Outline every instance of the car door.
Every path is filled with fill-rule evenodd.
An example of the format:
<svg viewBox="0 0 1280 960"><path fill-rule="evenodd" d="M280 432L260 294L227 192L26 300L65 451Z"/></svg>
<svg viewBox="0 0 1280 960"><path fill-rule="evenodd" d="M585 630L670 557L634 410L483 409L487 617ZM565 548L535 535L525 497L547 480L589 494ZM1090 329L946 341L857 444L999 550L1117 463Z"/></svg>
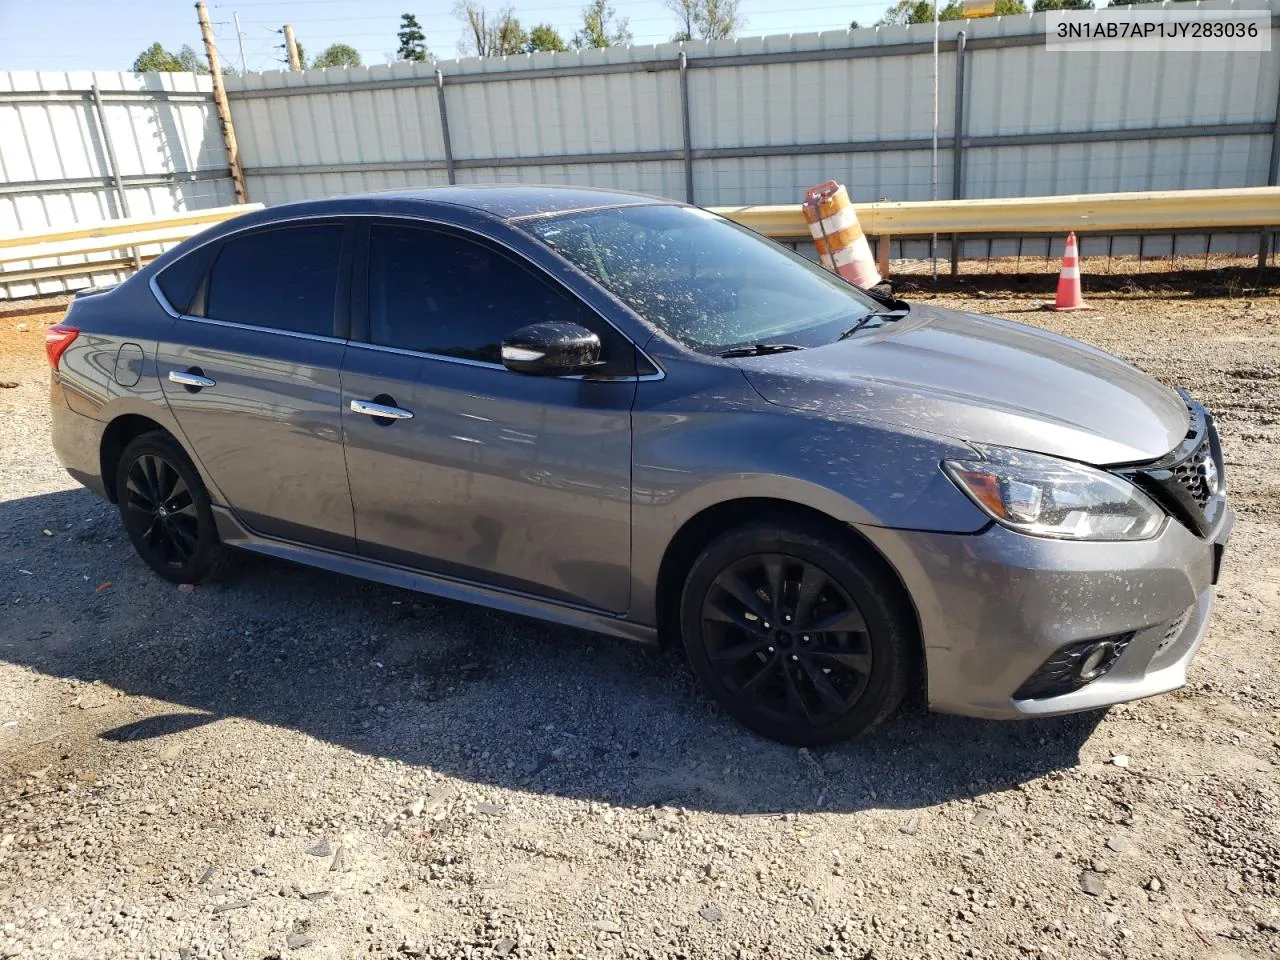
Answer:
<svg viewBox="0 0 1280 960"><path fill-rule="evenodd" d="M192 452L238 517L252 530L267 535L354 553L354 526L341 437L339 372L349 320L349 278L355 227L334 220L294 222L235 234L221 242L207 277L188 311L174 322L169 339L159 347L158 364L165 395Z"/></svg>
<svg viewBox="0 0 1280 960"><path fill-rule="evenodd" d="M534 267L473 234L392 222L373 222L367 229L365 272L357 264L354 301L360 340L353 338L342 366L343 425L359 552L373 558L613 612L627 610L630 578L630 414L636 391L635 347L567 290ZM597 377L553 378L509 372L500 362L501 338L526 324L551 320L579 322L601 335L605 363ZM398 408L412 419L375 418L352 410L369 401Z"/></svg>

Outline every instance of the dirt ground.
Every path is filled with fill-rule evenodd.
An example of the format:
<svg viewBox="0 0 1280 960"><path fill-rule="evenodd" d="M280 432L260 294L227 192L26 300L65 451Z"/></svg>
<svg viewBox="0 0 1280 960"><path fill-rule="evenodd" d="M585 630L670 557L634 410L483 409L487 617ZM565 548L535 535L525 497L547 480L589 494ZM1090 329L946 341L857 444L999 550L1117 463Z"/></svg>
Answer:
<svg viewBox="0 0 1280 960"><path fill-rule="evenodd" d="M0 312L0 958L352 958L356 957L765 958L1236 958L1280 956L1280 684L1277 601L1280 597L1280 302L1240 274L1115 276L1087 284L1094 313L1047 314L1037 310L1054 278L975 277L907 294L1051 328L1118 353L1170 384L1185 385L1218 415L1237 522L1209 635L1183 691L1098 714L1009 725L933 715L911 703L871 736L836 748L800 751L757 739L721 714L698 692L679 656L263 560L248 560L229 583L183 591L152 577L132 553L113 510L73 484L54 461L49 444L42 325L58 317L26 304Z"/></svg>

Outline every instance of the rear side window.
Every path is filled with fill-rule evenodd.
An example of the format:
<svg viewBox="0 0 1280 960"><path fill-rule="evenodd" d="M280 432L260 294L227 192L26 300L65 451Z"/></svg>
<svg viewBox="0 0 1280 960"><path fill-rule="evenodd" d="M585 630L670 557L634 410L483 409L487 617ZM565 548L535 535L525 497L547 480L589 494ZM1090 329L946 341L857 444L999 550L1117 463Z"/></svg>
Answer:
<svg viewBox="0 0 1280 960"><path fill-rule="evenodd" d="M174 262L159 273L156 278L156 282L165 298L173 309L179 313L188 312L191 308L194 297L207 272L217 248L217 244L206 244Z"/></svg>
<svg viewBox="0 0 1280 960"><path fill-rule="evenodd" d="M419 228L375 225L370 230L369 300L371 341L380 345L494 363L501 362L501 339L523 326L541 321L565 321L583 324L601 334L600 326L589 309L565 292L488 247L448 233ZM602 336L603 354L609 353L609 341Z"/></svg>
<svg viewBox="0 0 1280 960"><path fill-rule="evenodd" d="M314 335L333 336L335 304L344 227L335 224L295 226L264 230L226 240L213 266L209 284L206 314L210 318Z"/></svg>

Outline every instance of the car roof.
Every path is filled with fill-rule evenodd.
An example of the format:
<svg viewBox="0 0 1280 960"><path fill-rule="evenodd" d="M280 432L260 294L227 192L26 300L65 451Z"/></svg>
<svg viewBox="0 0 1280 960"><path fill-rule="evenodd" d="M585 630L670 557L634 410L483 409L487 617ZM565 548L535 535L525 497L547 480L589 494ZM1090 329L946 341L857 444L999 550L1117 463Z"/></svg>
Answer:
<svg viewBox="0 0 1280 960"><path fill-rule="evenodd" d="M373 193L343 198L347 200L364 199L422 201L469 208L507 219L597 208L675 202L666 199L619 191L584 187L567 187L551 185L462 185Z"/></svg>

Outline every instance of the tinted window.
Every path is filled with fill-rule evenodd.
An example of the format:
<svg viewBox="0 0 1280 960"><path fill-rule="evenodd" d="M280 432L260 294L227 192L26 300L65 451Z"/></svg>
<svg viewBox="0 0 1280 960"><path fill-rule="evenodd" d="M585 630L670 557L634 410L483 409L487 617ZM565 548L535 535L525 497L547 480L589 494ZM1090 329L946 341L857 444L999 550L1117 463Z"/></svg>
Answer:
<svg viewBox="0 0 1280 960"><path fill-rule="evenodd" d="M203 246L181 258L161 271L157 276L156 281L167 302L179 313L186 312L191 309L192 299L205 276L217 247L216 243Z"/></svg>
<svg viewBox="0 0 1280 960"><path fill-rule="evenodd" d="M418 228L374 225L370 234L369 300L371 341L380 345L482 361L500 362L500 343L505 336L526 325L543 321L579 322L601 335L600 324L581 302L496 251L453 234Z"/></svg>
<svg viewBox="0 0 1280 960"><path fill-rule="evenodd" d="M316 335L332 336L334 332L334 313L343 227L336 225L307 225L261 231L227 240L214 264L209 285L206 314L211 318Z"/></svg>

